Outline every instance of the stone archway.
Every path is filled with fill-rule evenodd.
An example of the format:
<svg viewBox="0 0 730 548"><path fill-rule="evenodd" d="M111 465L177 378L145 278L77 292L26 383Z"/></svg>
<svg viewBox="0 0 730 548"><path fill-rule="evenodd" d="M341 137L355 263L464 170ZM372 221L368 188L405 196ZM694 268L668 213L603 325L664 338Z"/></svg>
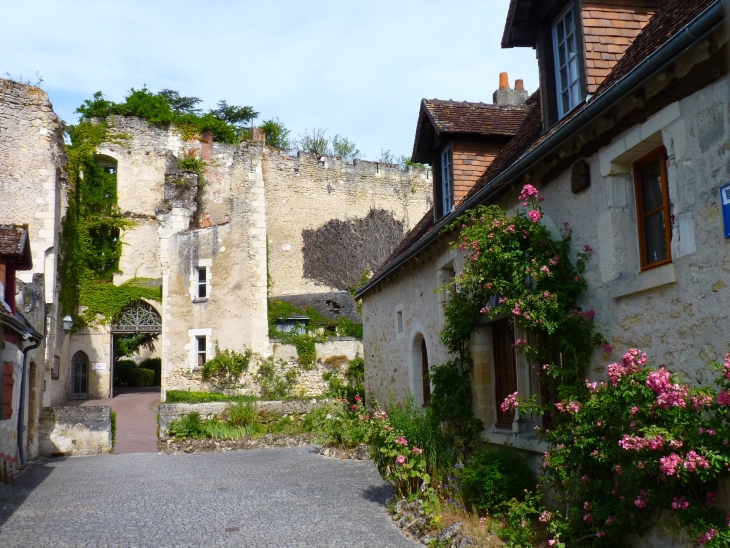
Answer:
<svg viewBox="0 0 730 548"><path fill-rule="evenodd" d="M154 306L143 300L137 300L131 302L123 308L119 315L112 320L110 328L111 355L110 382L110 397L114 397L115 365L117 353L117 343L119 338L136 338L149 341L140 345L141 349L149 343L151 345L162 331L162 319ZM160 376L159 370L156 377Z"/></svg>

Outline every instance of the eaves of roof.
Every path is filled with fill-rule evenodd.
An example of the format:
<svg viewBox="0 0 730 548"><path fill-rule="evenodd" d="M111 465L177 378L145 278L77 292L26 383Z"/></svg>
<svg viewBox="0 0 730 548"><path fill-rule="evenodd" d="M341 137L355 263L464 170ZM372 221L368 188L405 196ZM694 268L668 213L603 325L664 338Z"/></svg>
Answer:
<svg viewBox="0 0 730 548"><path fill-rule="evenodd" d="M387 276L437 239L443 228L472 208L484 202L506 184L527 172L532 166L552 153L566 140L595 120L618 102L631 94L649 78L663 70L686 50L696 44L724 21L723 8L730 13L730 0L716 0L681 29L613 82L609 87L603 89L591 100L575 111L569 119L565 119L541 139L538 144L530 149L461 203L454 211L433 224L423 236L397 257L391 256L390 261L356 292L356 298L360 298ZM615 69L621 66L617 63Z"/></svg>

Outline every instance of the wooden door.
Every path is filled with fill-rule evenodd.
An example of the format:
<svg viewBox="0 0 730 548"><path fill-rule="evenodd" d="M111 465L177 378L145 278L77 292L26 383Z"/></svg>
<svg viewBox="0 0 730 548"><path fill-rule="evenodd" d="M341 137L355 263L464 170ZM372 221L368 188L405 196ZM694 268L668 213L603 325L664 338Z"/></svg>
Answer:
<svg viewBox="0 0 730 548"><path fill-rule="evenodd" d="M423 339L421 345L422 378L423 388L423 406L425 407L430 404L430 387L429 370L429 366L426 343Z"/></svg>

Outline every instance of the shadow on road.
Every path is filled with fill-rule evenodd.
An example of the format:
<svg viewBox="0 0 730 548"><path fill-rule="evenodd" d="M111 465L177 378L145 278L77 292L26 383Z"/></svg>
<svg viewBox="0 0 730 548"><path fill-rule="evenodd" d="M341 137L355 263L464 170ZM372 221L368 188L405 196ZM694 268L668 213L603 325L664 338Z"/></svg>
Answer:
<svg viewBox="0 0 730 548"><path fill-rule="evenodd" d="M32 462L16 474L16 485L0 483L0 532L2 532L2 527L33 491L53 472L56 465L66 459L66 456L52 459L42 458Z"/></svg>
<svg viewBox="0 0 730 548"><path fill-rule="evenodd" d="M393 488L387 484L376 486L370 486L363 490L360 494L363 498L369 501L384 505L386 501L393 493Z"/></svg>

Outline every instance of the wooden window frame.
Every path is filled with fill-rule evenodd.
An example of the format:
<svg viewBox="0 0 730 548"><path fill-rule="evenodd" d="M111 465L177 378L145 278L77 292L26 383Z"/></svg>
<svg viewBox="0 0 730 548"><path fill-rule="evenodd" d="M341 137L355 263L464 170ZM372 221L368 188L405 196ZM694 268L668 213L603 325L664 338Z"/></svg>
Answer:
<svg viewBox="0 0 730 548"><path fill-rule="evenodd" d="M12 402L14 387L14 365L10 362L4 362L2 365L2 369L0 372L1 377L0 390L0 420L6 420L11 419L13 413Z"/></svg>
<svg viewBox="0 0 730 548"><path fill-rule="evenodd" d="M672 262L671 245L671 237L672 227L666 164L667 152L665 146L660 146L634 162L633 167L636 204L637 224L639 239L640 261L640 268L642 272L668 264ZM647 257L645 219L649 216L660 211L664 214L665 241L667 257L659 261L649 263ZM644 212L641 168L660 158L660 182L662 194L662 206L648 212Z"/></svg>
<svg viewBox="0 0 730 548"><path fill-rule="evenodd" d="M196 299L208 299L208 276L207 267L203 266L196 268L196 273L197 277L196 284ZM201 273L204 279L201 282Z"/></svg>
<svg viewBox="0 0 730 548"><path fill-rule="evenodd" d="M441 180L440 182L442 205L442 216L446 216L453 211L455 205L454 186L453 155L453 150L451 142L439 151ZM445 164L444 159L448 159L448 165ZM446 179L448 176L448 182Z"/></svg>
<svg viewBox="0 0 730 548"><path fill-rule="evenodd" d="M514 411L512 410L506 413L502 412L501 405L504 399L511 393L518 390L517 383L517 363L515 349L515 343L514 326L510 324L508 318L492 323L492 344L494 359L494 367L495 379L494 383L495 405L496 418L495 427L500 428L511 428L514 420ZM511 361L512 371L505 373L498 371L500 363L496 355L498 344L495 334L495 328L504 328L505 324L509 329L510 334L509 347L509 352L511 352ZM501 383L502 377L507 376L511 373L512 379L512 392L504 388Z"/></svg>
<svg viewBox="0 0 730 548"><path fill-rule="evenodd" d="M554 19L550 27L554 67L556 106L557 106L558 120L563 118L582 103L584 93L583 92L582 74L584 70L582 60L580 53L581 45L575 2L569 2L560 12L558 16ZM572 12L572 19L573 25L572 32L575 42L575 57L578 73L575 80L568 83L567 90L570 104L567 110L563 110L560 71L559 49L557 31L557 27L566 17L568 12ZM580 96L573 105L571 89L574 85L578 86ZM570 60L568 59L565 66L569 68ZM565 39L567 42L567 34Z"/></svg>
<svg viewBox="0 0 730 548"><path fill-rule="evenodd" d="M196 349L196 368L202 368L208 360L207 353L207 335L198 335L195 337ZM203 350L200 349L201 345L201 341L204 347ZM202 357L202 364L201 361L201 355Z"/></svg>

